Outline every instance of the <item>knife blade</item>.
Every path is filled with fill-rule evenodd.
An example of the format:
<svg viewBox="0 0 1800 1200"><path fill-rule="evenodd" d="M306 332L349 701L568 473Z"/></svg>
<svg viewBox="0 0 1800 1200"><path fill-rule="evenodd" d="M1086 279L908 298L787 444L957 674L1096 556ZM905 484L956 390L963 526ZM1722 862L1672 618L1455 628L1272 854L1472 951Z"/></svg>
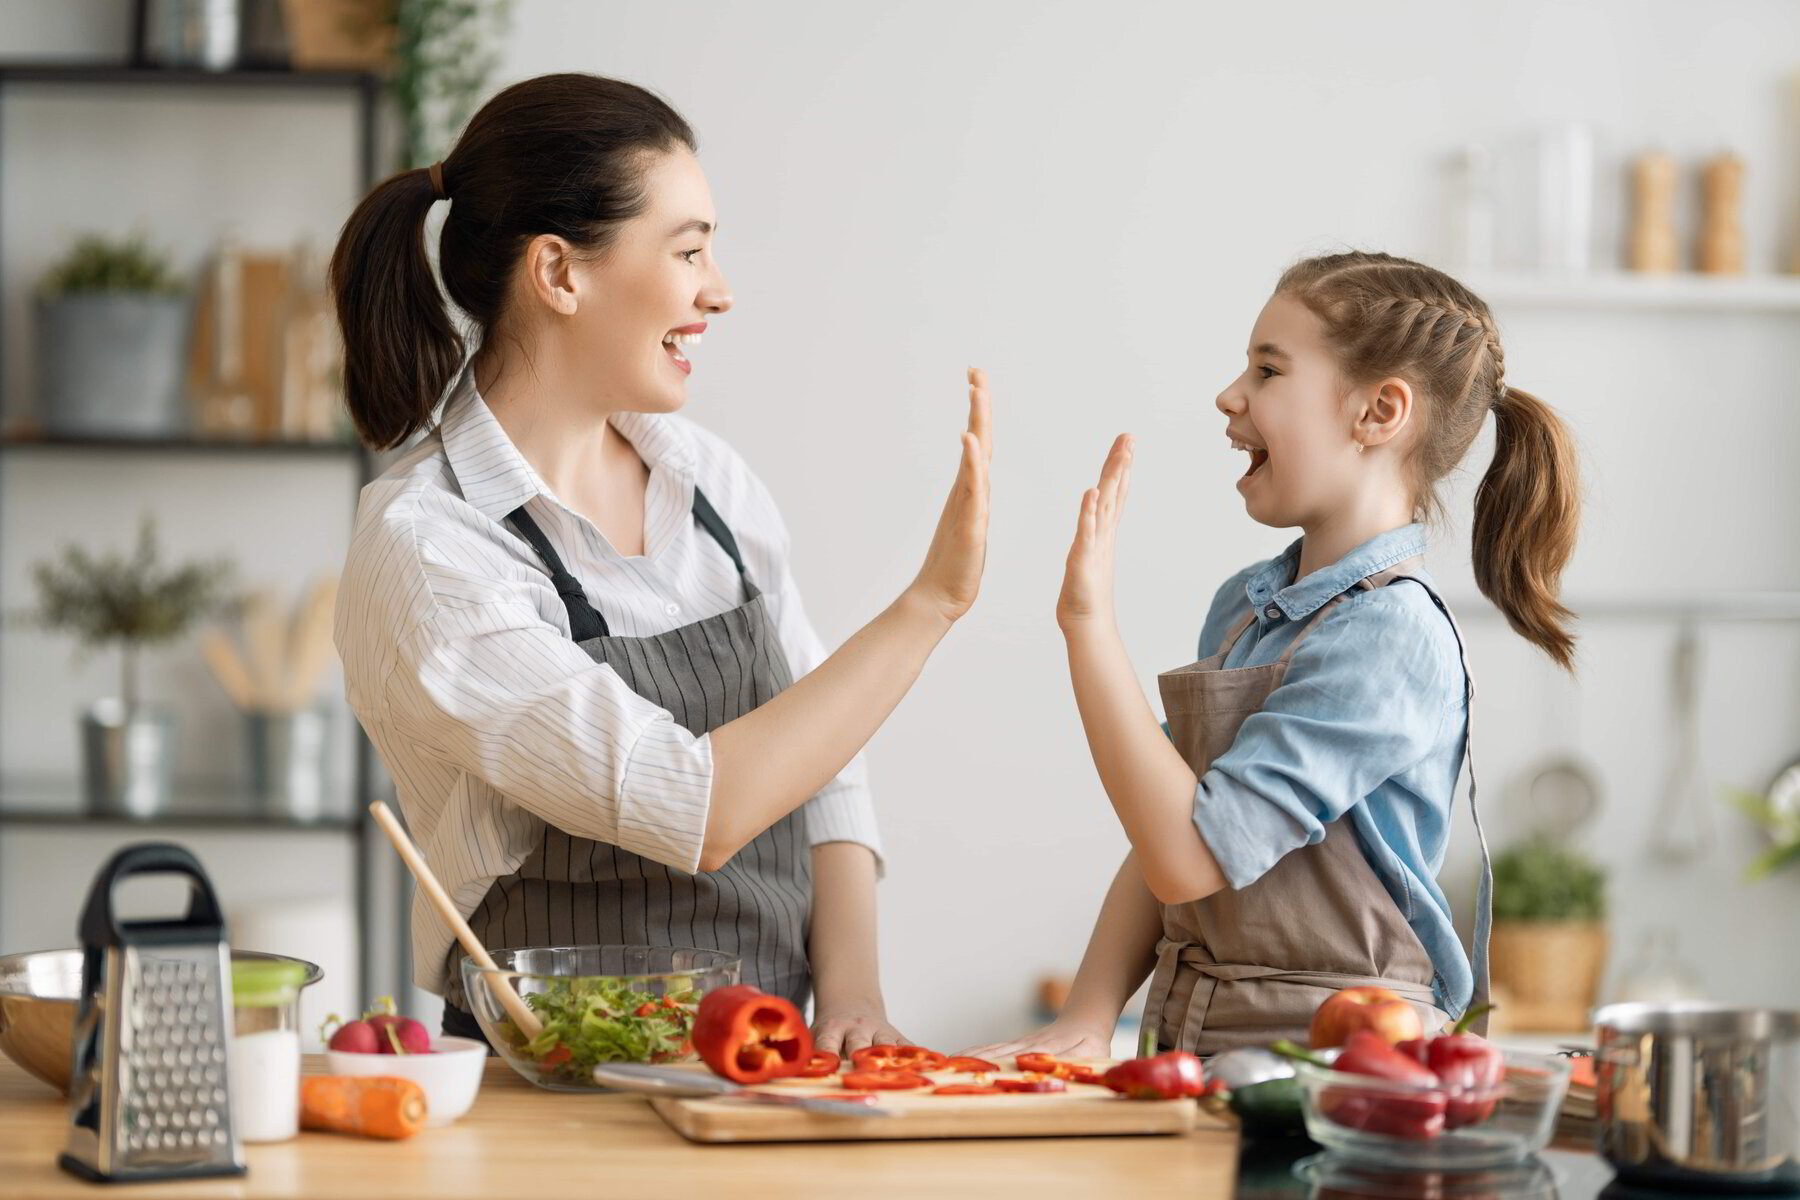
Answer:
<svg viewBox="0 0 1800 1200"><path fill-rule="evenodd" d="M591 1074L596 1083L623 1091L670 1097L716 1096L796 1108L828 1115L862 1118L886 1118L898 1115L891 1110L827 1098L754 1090L711 1075L653 1064L608 1063L595 1066Z"/></svg>

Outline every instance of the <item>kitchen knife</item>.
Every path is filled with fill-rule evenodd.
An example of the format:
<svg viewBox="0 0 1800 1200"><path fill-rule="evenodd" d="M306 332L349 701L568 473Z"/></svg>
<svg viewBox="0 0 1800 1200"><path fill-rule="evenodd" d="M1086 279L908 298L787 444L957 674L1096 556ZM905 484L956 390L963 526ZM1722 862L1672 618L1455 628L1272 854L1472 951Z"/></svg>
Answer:
<svg viewBox="0 0 1800 1200"><path fill-rule="evenodd" d="M862 1118L885 1118L897 1115L892 1110L833 1099L754 1090L708 1074L649 1064L607 1063L595 1066L591 1074L595 1082L607 1087L654 1096L678 1097L717 1096L797 1108L828 1115Z"/></svg>

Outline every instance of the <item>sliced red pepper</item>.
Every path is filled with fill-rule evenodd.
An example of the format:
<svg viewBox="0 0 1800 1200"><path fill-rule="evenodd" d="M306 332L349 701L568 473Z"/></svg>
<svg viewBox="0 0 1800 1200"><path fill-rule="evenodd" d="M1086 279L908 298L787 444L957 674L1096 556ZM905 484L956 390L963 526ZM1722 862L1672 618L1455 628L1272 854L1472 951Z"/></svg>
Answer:
<svg viewBox="0 0 1800 1200"><path fill-rule="evenodd" d="M565 1044L559 1042L539 1060L541 1066L552 1068L559 1066L573 1058L572 1050Z"/></svg>
<svg viewBox="0 0 1800 1200"><path fill-rule="evenodd" d="M1033 1073L1019 1078L1003 1078L994 1080L994 1086L1003 1092L1014 1093L1055 1093L1067 1091L1067 1085L1063 1080L1052 1076Z"/></svg>
<svg viewBox="0 0 1800 1200"><path fill-rule="evenodd" d="M658 1011L658 1007L655 1003L649 1002L645 1002L633 1011L635 1016L641 1018L650 1016Z"/></svg>
<svg viewBox="0 0 1800 1200"><path fill-rule="evenodd" d="M1040 1053L1025 1053L1016 1056L1017 1069L1021 1071L1048 1074L1053 1073L1059 1061L1052 1055Z"/></svg>
<svg viewBox="0 0 1800 1200"><path fill-rule="evenodd" d="M797 1075L810 1062L814 1047L811 1033L798 1009L785 998L766 994L746 984L711 991L700 1002L691 1037L700 1058L717 1074L738 1083L749 1084Z"/></svg>
<svg viewBox="0 0 1800 1200"><path fill-rule="evenodd" d="M797 1074L801 1077L810 1078L821 1078L833 1075L838 1071L841 1061L840 1056L834 1053L815 1050L805 1067Z"/></svg>
<svg viewBox="0 0 1800 1200"><path fill-rule="evenodd" d="M851 1062L857 1069L880 1070L904 1070L917 1071L938 1069L946 1060L945 1055L921 1046L885 1044L874 1044L851 1052Z"/></svg>
<svg viewBox="0 0 1800 1200"><path fill-rule="evenodd" d="M1097 1068L1087 1065L1063 1062L1058 1064L1055 1074L1068 1082L1095 1085L1102 1085L1104 1081L1104 1072Z"/></svg>
<svg viewBox="0 0 1800 1200"><path fill-rule="evenodd" d="M1003 1094L1004 1089L994 1085L956 1083L937 1086L933 1090L932 1095L992 1095Z"/></svg>
<svg viewBox="0 0 1800 1200"><path fill-rule="evenodd" d="M946 1058L942 1063L930 1069L967 1073L991 1074L999 1072L1002 1068L996 1064L980 1058L959 1055Z"/></svg>
<svg viewBox="0 0 1800 1200"><path fill-rule="evenodd" d="M1126 1060L1105 1072L1100 1081L1105 1087L1133 1099L1170 1099L1196 1097L1203 1093L1205 1086L1203 1067L1199 1059L1191 1054L1177 1050L1146 1058Z"/></svg>
<svg viewBox="0 0 1800 1200"><path fill-rule="evenodd" d="M842 1078L842 1085L846 1090L867 1091L911 1090L931 1086L931 1081L925 1076L912 1071L894 1070L862 1070L845 1074Z"/></svg>

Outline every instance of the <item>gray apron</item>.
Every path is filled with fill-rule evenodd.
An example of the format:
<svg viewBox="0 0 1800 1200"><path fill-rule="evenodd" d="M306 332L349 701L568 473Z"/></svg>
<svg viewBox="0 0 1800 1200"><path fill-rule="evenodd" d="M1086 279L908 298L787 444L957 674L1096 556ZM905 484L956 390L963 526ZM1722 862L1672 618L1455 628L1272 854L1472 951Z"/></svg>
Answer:
<svg viewBox="0 0 1800 1200"><path fill-rule="evenodd" d="M807 950L812 898L810 849L803 810L795 810L755 838L717 871L689 875L608 843L576 837L546 823L541 842L512 875L496 879L468 923L488 948L597 944L685 946L717 950L742 956L742 981L805 1006L811 989ZM792 676L763 596L749 577L733 535L698 488L693 501L693 517L732 559L743 582L746 602L734 609L649 638L615 637L523 506L508 518L546 565L568 612L572 637L595 661L612 667L632 690L672 714L676 722L698 736L749 712L788 686ZM451 947L446 1004L466 1011L460 972L461 948Z"/></svg>
<svg viewBox="0 0 1800 1200"><path fill-rule="evenodd" d="M1243 889L1226 888L1195 902L1163 906L1163 929L1144 1020L1155 1023L1159 1045L1203 1054L1287 1037L1305 1044L1312 1015L1322 1001L1344 987L1383 985L1416 1006L1429 1032L1442 1027L1448 1016L1433 1003L1434 966L1419 939L1370 865L1349 820L1327 823L1323 840L1285 854L1269 871ZM1421 585L1453 626L1462 655L1472 743L1473 682L1461 633L1439 595L1401 566L1366 578L1319 609L1276 663L1225 669L1227 654L1255 617L1250 611L1226 634L1219 654L1158 677L1172 740L1199 777L1229 748L1242 724L1282 682L1294 652L1333 607L1354 593L1406 579ZM1483 863L1472 959L1475 1004L1486 1003L1489 988L1487 955L1492 879L1487 846L1475 813ZM1476 812L1473 755L1466 742L1471 811Z"/></svg>

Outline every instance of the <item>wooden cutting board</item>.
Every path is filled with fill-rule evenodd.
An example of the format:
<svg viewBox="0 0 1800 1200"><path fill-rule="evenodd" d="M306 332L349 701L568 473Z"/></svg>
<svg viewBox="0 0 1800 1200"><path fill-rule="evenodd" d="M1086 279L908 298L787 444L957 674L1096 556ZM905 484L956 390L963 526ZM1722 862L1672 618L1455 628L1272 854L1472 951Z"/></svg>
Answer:
<svg viewBox="0 0 1800 1200"><path fill-rule="evenodd" d="M1193 1100L1129 1101L1098 1085L1070 1084L1065 1093L937 1096L926 1090L881 1093L880 1107L897 1114L893 1117L860 1119L736 1101L727 1098L651 1099L652 1107L672 1129L691 1141L708 1143L1158 1135L1188 1134L1210 1121ZM828 1096L840 1090L834 1078L777 1081L756 1090L798 1092ZM930 1076L939 1082L970 1082L973 1076L938 1072Z"/></svg>

